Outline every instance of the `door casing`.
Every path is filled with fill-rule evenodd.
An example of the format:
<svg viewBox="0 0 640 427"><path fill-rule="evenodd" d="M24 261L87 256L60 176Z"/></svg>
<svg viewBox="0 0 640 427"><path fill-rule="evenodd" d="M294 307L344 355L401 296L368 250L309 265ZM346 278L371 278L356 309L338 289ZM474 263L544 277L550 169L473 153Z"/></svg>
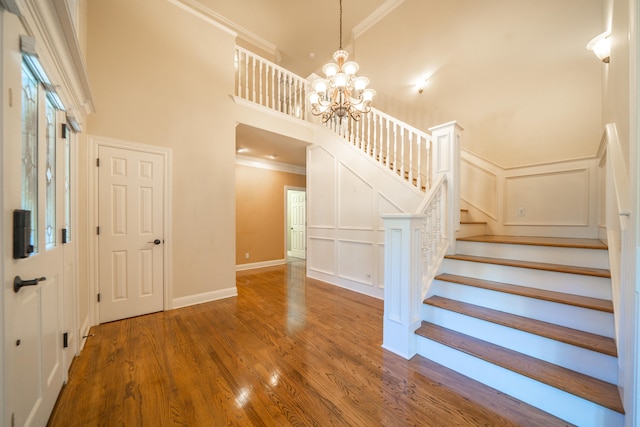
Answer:
<svg viewBox="0 0 640 427"><path fill-rule="evenodd" d="M164 237L163 268L164 281L163 310L166 311L171 309L173 305L172 258L172 236L171 232L172 216L171 210L172 202L172 150L169 148L137 143L98 136L88 136L87 162L89 167L87 205L88 214L87 223L88 245L88 254L89 294L93 301L90 305L90 316L92 324L99 324L99 304L97 299L99 278L98 241L96 229L99 225L98 216L98 168L96 164L98 150L100 146L104 146L150 153L163 156L164 174L164 200L163 233Z"/></svg>

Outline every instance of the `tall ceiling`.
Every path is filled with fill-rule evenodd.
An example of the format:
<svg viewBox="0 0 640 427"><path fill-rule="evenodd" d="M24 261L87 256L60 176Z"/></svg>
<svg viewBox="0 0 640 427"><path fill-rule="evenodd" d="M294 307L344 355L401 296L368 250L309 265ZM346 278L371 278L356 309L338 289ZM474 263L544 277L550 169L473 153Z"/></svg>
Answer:
<svg viewBox="0 0 640 427"><path fill-rule="evenodd" d="M367 76L378 93L374 101L374 107L422 129L456 119L464 128L463 147L504 167L590 156L595 155L601 131L601 79L605 66L584 48L589 40L603 31L603 1L596 0L343 0L343 44L360 65L359 75ZM197 2L203 7L224 18L244 42L276 58L280 65L303 77L319 72L339 45L339 1L282 0L189 0ZM413 84L420 78L429 78L423 94L419 94ZM246 129L241 131L245 146L251 143L252 131Z"/></svg>

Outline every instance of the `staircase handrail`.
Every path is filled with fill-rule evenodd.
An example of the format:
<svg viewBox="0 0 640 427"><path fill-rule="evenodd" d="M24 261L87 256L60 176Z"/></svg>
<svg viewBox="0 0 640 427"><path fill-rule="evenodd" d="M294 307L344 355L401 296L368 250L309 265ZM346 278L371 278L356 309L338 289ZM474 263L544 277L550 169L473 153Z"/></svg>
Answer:
<svg viewBox="0 0 640 427"><path fill-rule="evenodd" d="M623 231L627 228L627 224L630 214L629 187L629 182L626 165L622 151L615 123L610 123L605 126L606 149L607 157L610 158L611 171L618 215L620 219L620 226Z"/></svg>
<svg viewBox="0 0 640 427"><path fill-rule="evenodd" d="M625 333L619 329L623 324L621 316L623 302L621 297L624 293L622 289L622 248L628 236L628 223L630 219L630 202L629 181L626 166L615 123L608 123L605 127L598 155L600 159L600 166L605 168L605 205L606 229L612 287L612 301L614 308L616 342L619 351L620 336Z"/></svg>

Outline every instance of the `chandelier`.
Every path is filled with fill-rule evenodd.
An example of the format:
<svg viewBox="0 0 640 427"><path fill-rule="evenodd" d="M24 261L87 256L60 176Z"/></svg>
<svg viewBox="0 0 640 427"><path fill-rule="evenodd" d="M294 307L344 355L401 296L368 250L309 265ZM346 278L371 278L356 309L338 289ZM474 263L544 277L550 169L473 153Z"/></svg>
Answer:
<svg viewBox="0 0 640 427"><path fill-rule="evenodd" d="M371 111L371 102L377 91L366 88L369 83L369 79L355 75L359 68L358 64L353 61L347 61L349 56L348 52L342 48L342 0L340 0L340 43L339 48L333 55L334 62L327 63L322 69L327 78L318 78L312 82L312 91L309 95L312 114L323 117L321 122L325 123L335 116L341 124L343 118L350 118L358 122L362 115Z"/></svg>

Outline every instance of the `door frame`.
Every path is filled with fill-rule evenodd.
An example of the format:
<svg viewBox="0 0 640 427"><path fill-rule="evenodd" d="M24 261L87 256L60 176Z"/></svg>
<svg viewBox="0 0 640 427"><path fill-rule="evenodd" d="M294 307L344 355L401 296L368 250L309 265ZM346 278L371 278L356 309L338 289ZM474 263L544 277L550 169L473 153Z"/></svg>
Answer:
<svg viewBox="0 0 640 427"><path fill-rule="evenodd" d="M163 156L164 174L163 190L164 194L163 236L164 234L163 269L163 311L171 310L173 305L172 254L172 188L172 150L168 148L92 135L88 135L87 165L90 169L88 173L87 195L88 211L87 220L88 254L89 294L90 301L89 306L91 323L95 325L99 323L99 304L97 300L99 277L99 251L96 229L98 225L98 169L95 165L100 146L143 152Z"/></svg>
<svg viewBox="0 0 640 427"><path fill-rule="evenodd" d="M284 213L285 211L284 220L284 236L285 240L284 244L285 250L285 263L289 257L291 236L290 229L290 217L289 196L288 198L289 191L298 191L307 193L306 187L302 187L292 186L285 185L284 198ZM306 215L307 215L306 208L306 195L305 197L305 260L307 253L307 247L306 243L307 235L306 230L307 226Z"/></svg>

